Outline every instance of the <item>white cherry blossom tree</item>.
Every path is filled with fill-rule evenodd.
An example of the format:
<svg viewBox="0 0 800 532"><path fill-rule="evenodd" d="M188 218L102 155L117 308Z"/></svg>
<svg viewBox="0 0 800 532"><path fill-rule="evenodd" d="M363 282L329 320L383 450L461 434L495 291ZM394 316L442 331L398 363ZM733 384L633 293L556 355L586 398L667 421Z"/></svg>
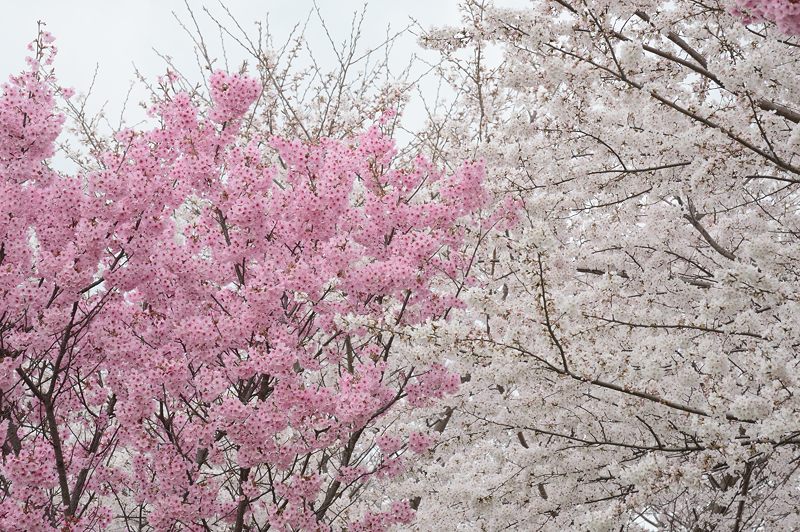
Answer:
<svg viewBox="0 0 800 532"><path fill-rule="evenodd" d="M455 521L465 530L617 530L624 529L717 530L788 530L800 526L797 501L800 433L797 372L800 325L798 315L800 232L798 185L800 181L800 41L770 23L745 24L723 2L623 2L534 1L529 9L511 10L476 1L464 2L462 26L430 30L421 39L449 62L443 74L460 93L457 108L442 107L420 140L444 159L469 153L485 157L497 199L523 203L520 225L490 240L479 260L482 278L468 293L470 310L462 315L460 328L439 332L466 380L458 402L450 402L435 459L407 488L420 490L420 518L426 526Z"/></svg>

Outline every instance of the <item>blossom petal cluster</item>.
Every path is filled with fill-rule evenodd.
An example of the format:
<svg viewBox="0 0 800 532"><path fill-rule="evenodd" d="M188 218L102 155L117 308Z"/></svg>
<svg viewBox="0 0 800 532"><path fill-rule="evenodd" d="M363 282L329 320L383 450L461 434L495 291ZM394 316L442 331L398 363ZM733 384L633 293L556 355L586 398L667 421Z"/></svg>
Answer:
<svg viewBox="0 0 800 532"><path fill-rule="evenodd" d="M752 23L766 21L775 23L779 30L789 35L800 35L800 3L794 0L769 0L765 1L757 0L736 0L734 3L733 13L742 17L745 23Z"/></svg>

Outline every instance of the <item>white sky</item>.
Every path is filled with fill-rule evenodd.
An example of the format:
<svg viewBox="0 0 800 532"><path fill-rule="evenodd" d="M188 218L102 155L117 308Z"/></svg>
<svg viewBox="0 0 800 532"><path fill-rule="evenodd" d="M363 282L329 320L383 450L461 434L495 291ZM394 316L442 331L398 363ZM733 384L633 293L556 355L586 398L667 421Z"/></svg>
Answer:
<svg viewBox="0 0 800 532"><path fill-rule="evenodd" d="M165 65L154 50L173 57L177 65L183 65L190 76L200 77L193 55L193 44L172 15L173 10L185 21L190 21L183 0L138 0L131 2L116 0L15 0L4 5L4 31L0 33L0 79L23 69L27 43L35 37L37 20L45 21L47 30L54 34L59 52L56 63L56 72L62 86L75 88L81 94L89 88L96 65L99 69L89 109L96 111L107 101L106 115L115 123L134 74L134 63L149 81L165 71ZM407 26L411 17L426 27L459 23L458 0L370 0L368 5L361 43L365 49L380 44L385 38L388 24L395 31ZM313 0L226 0L225 4L246 30L255 30L255 20L265 21L269 12L270 30L277 45L284 42L293 26L305 20L313 6ZM353 14L364 6L364 0L317 0L320 10L337 44L348 37ZM221 56L217 29L202 11L205 6L220 19L226 17L217 0L189 1L213 52ZM393 59L402 64L419 49L413 36L407 35L394 46ZM312 49L325 51L331 48L314 17L307 36ZM129 123L140 120L135 104L146 98L143 89L133 91L127 114ZM236 50L232 42L226 47L234 69Z"/></svg>

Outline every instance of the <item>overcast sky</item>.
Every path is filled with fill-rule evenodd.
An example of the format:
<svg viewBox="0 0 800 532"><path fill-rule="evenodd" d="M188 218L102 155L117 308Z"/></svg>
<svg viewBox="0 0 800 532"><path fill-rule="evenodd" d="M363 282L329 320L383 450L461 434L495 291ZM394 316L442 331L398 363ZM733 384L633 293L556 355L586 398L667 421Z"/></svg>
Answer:
<svg viewBox="0 0 800 532"><path fill-rule="evenodd" d="M26 52L25 45L35 37L37 20L45 21L48 30L56 36L59 53L56 65L58 76L63 86L75 88L80 94L88 89L96 64L99 68L90 108L97 109L108 99L107 116L116 118L133 76L133 63L149 80L164 72L165 66L154 50L168 54L198 78L200 74L195 66L192 43L172 15L173 11L188 22L187 11L182 1L162 0L139 0L132 2L105 0L66 1L62 0L13 1L4 7L4 31L0 33L0 74L3 78L22 69ZM397 30L408 25L413 18L425 27L459 23L458 0L370 0L368 4L362 42L365 47L375 46L384 40L388 25ZM306 19L313 6L313 0L226 0L225 4L247 31L255 28L254 21L269 18L270 29L276 43L283 42L293 26ZM364 6L364 0L317 0L320 10L336 41L340 42L348 36L353 13ZM193 1L190 2L215 53L220 54L216 28L202 12L204 6L221 19L226 15L216 0ZM395 60L401 61L419 50L414 37L409 34L398 41L393 52ZM317 23L307 35L313 49L330 49ZM144 99L143 89L133 93L133 104ZM503 5L523 4L524 0L500 0ZM229 55L235 55L235 50L228 49Z"/></svg>
<svg viewBox="0 0 800 532"><path fill-rule="evenodd" d="M37 19L46 22L47 28L57 37L60 50L59 65L63 80L77 84L92 72L97 62L102 66L104 78L129 79L132 61L144 69L153 68L159 71L161 64L153 49L164 51L178 57L191 52L191 43L172 16L173 11L186 20L187 11L182 1L166 0L138 0L134 2L107 0L29 0L12 2L4 7L4 30L0 35L3 53L0 59L0 71L13 72L23 65L25 46L35 36ZM388 24L398 29L408 23L411 16L427 26L458 22L458 0L374 0L367 3L367 23L364 29L364 42L380 42ZM313 6L312 0L225 0L225 4L246 29L252 29L254 21L268 18L277 43L295 24L304 20ZM364 0L318 0L318 6L335 36L346 37L353 13L364 7ZM198 20L210 30L214 27L202 13L204 6L217 16L224 19L224 12L216 0L193 1L189 3L198 16ZM317 37L324 44L323 35L308 35L313 44Z"/></svg>

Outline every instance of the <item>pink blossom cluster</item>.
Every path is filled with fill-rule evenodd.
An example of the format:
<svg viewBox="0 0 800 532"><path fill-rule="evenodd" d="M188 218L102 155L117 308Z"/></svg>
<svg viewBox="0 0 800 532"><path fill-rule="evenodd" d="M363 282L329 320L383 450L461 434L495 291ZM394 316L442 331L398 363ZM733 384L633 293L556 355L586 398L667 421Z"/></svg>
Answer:
<svg viewBox="0 0 800 532"><path fill-rule="evenodd" d="M215 71L209 79L212 100L213 104L209 116L214 121L220 123L239 118L243 115L258 97L262 90L260 82L256 79L237 74L229 74L223 71Z"/></svg>
<svg viewBox="0 0 800 532"><path fill-rule="evenodd" d="M54 105L53 94L40 72L41 62L44 57L46 62L51 61L56 49L52 46L53 38L49 33L42 33L36 44L38 48L38 56L29 58L30 69L17 76L11 76L7 82L2 85L3 99L0 108L0 160L3 166L4 180L19 183L30 180L46 180L49 174L40 164L54 153L54 142L60 131L65 119L63 115L51 112ZM0 196L8 201L12 200L10 189Z"/></svg>
<svg viewBox="0 0 800 532"><path fill-rule="evenodd" d="M408 445L411 450L417 454L421 454L427 451L433 442L433 440L428 434L420 432L412 432L408 439Z"/></svg>
<svg viewBox="0 0 800 532"><path fill-rule="evenodd" d="M734 0L733 14L741 17L746 24L767 21L775 23L779 30L789 35L800 35L800 3L796 0Z"/></svg>
<svg viewBox="0 0 800 532"><path fill-rule="evenodd" d="M460 382L460 375L450 371L440 364L434 364L427 372L419 376L414 383L410 384L407 388L408 399L412 404L419 405L424 405L432 398L440 398L447 394L452 394L458 389Z"/></svg>
<svg viewBox="0 0 800 532"><path fill-rule="evenodd" d="M393 525L410 523L414 515L414 511L411 507L409 501L396 501L388 511L370 513L358 521L350 524L349 530L353 532L385 532L390 529Z"/></svg>

